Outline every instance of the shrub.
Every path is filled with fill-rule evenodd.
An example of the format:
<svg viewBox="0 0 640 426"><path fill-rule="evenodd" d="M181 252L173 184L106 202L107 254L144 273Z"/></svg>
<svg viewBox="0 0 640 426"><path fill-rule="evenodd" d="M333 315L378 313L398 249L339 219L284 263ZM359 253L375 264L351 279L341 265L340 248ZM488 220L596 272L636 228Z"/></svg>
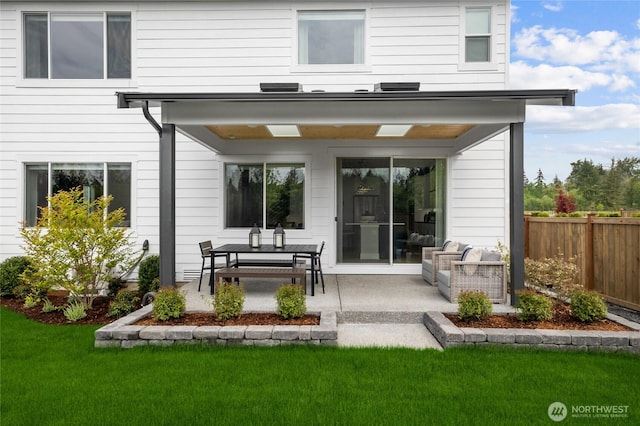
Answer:
<svg viewBox="0 0 640 426"><path fill-rule="evenodd" d="M110 280L109 281L108 286L108 290L107 295L111 297L115 297L121 289L122 290L126 285L126 281L118 277L115 277Z"/></svg>
<svg viewBox="0 0 640 426"><path fill-rule="evenodd" d="M552 302L550 297L546 296L530 290L523 290L518 292L518 302L516 308L518 312L518 319L524 321L540 321L552 319Z"/></svg>
<svg viewBox="0 0 640 426"><path fill-rule="evenodd" d="M632 213L631 216L633 218L640 218L640 212L634 212L636 213Z"/></svg>
<svg viewBox="0 0 640 426"><path fill-rule="evenodd" d="M50 207L41 208L42 214L34 228L22 227L20 231L25 243L24 249L34 264L34 270L29 279L31 285L42 287L60 286L81 299L84 305L89 309L98 293L114 275L117 268L128 269L134 249L130 237L132 232L121 226L125 214L123 209L108 210L112 197L101 197L92 202L85 199L82 189L79 187L69 191L61 191L48 198Z"/></svg>
<svg viewBox="0 0 640 426"><path fill-rule="evenodd" d="M0 265L0 296L10 295L14 293L14 289L23 283L21 276L31 265L31 262L29 258L25 256L16 256L5 259Z"/></svg>
<svg viewBox="0 0 640 426"><path fill-rule="evenodd" d="M492 314L492 304L488 296L484 292L478 291L461 291L458 297L458 314L461 320L468 321L475 319L479 319Z"/></svg>
<svg viewBox="0 0 640 426"><path fill-rule="evenodd" d="M216 285L215 295L213 301L214 312L220 320L226 320L232 318L236 318L240 316L242 312L245 299L245 291L242 286L227 282L221 282Z"/></svg>
<svg viewBox="0 0 640 426"><path fill-rule="evenodd" d="M30 294L25 297L23 306L26 308L32 308L36 306L38 306L37 305L41 299L38 296Z"/></svg>
<svg viewBox="0 0 640 426"><path fill-rule="evenodd" d="M164 321L174 318L180 318L185 313L186 307L186 300L184 294L173 288L164 288L156 294L153 304L152 311L152 315L155 320Z"/></svg>
<svg viewBox="0 0 640 426"><path fill-rule="evenodd" d="M43 302L42 312L47 313L54 312L60 310L64 310L64 306L59 306L61 307L56 306L47 298L45 298Z"/></svg>
<svg viewBox="0 0 640 426"><path fill-rule="evenodd" d="M113 301L110 302L108 316L113 317L120 317L128 314L134 311L136 307L136 305L140 300L136 292L129 290L120 290L116 295Z"/></svg>
<svg viewBox="0 0 640 426"><path fill-rule="evenodd" d="M298 284L281 284L276 291L277 311L278 315L285 319L292 318L299 318L305 315L307 309L306 306L306 299L302 285Z"/></svg>
<svg viewBox="0 0 640 426"><path fill-rule="evenodd" d="M74 301L68 305L63 309L64 316L71 322L75 322L85 317L86 317L86 307L82 302L78 301Z"/></svg>
<svg viewBox="0 0 640 426"><path fill-rule="evenodd" d="M572 316L582 322L591 322L605 318L607 314L607 308L603 298L595 291L583 291L572 292L571 299L571 310Z"/></svg>
<svg viewBox="0 0 640 426"><path fill-rule="evenodd" d="M159 287L160 263L160 259L159 255L150 255L141 261L138 274L138 280L139 278L138 286L140 293L146 293L152 291L158 291Z"/></svg>
<svg viewBox="0 0 640 426"><path fill-rule="evenodd" d="M567 299L573 291L581 289L581 285L577 283L580 271L576 263L576 257L565 260L561 252L553 258L547 258L539 260L535 260L528 258L525 259L525 278L529 284L542 289L552 288L557 294L560 299Z"/></svg>

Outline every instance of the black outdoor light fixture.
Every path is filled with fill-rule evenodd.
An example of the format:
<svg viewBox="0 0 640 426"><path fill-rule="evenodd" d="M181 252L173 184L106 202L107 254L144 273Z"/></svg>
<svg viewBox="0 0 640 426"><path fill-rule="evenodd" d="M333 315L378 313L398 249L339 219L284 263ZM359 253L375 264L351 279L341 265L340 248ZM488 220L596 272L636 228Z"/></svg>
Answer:
<svg viewBox="0 0 640 426"><path fill-rule="evenodd" d="M273 244L275 248L283 248L285 244L285 233L280 223L278 223L274 231L273 236Z"/></svg>
<svg viewBox="0 0 640 426"><path fill-rule="evenodd" d="M254 224L254 225L250 231L249 236L249 244L251 248L260 248L262 241L261 242L262 238L261 232L257 224Z"/></svg>

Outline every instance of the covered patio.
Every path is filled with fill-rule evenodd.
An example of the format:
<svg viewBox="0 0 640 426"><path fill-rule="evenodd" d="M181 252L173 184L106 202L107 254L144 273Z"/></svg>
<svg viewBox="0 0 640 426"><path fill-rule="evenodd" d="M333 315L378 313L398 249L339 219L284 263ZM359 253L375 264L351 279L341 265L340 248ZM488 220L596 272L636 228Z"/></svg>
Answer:
<svg viewBox="0 0 640 426"><path fill-rule="evenodd" d="M426 148L434 158L450 158L509 130L508 187L509 246L511 254L511 271L510 294L515 295L516 290L524 288L523 154L526 107L530 105L574 106L575 90L517 90L421 92L417 83L381 83L372 91L359 91L348 93L302 92L298 84L266 84L259 93L118 93L118 108L141 108L145 117L159 135L160 213L160 278L162 285L176 285L176 187L175 183L176 131L217 153L225 155L240 155L246 152L248 146L260 146L262 156L274 147L302 152L319 143L328 141L356 144L363 153L369 146ZM161 107L161 123L151 115L150 107ZM336 231L324 224L320 227L330 240ZM325 208L327 223L337 213ZM318 238L318 232L308 232L305 238ZM336 290L340 289L341 275L336 275ZM421 283L422 291L438 291ZM387 304L394 304L387 293L383 300ZM367 284L367 294L376 294ZM365 303L358 294L357 303ZM421 280L417 274L410 279ZM401 309L410 310L405 303ZM510 303L518 302L513 296Z"/></svg>

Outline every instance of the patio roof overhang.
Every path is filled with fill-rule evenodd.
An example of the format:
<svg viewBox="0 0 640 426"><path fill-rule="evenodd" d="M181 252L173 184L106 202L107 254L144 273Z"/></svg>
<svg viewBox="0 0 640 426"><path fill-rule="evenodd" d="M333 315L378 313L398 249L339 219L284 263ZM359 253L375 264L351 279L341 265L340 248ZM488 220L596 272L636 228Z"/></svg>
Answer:
<svg viewBox="0 0 640 426"><path fill-rule="evenodd" d="M118 108L142 108L146 118L159 134L160 146L160 278L162 285L175 285L175 130L218 153L242 152L242 142L287 140L308 143L319 140L346 141L352 140L383 141L388 144L411 141L427 146L439 146L439 151L452 155L470 148L506 130L510 130L509 173L510 201L510 276L511 304L517 304L516 290L524 288L524 195L522 176L524 172L524 126L527 105L575 106L575 90L551 90L446 91L436 92L410 91L360 91L347 93L307 92L211 93L145 93L117 92ZM149 107L161 107L161 125L149 112Z"/></svg>
<svg viewBox="0 0 640 426"><path fill-rule="evenodd" d="M283 140L305 142L317 140L349 141L359 140L413 141L445 147L451 154L463 151L508 129L511 123L524 122L527 105L575 105L575 90L531 90L527 91L467 91L433 92L407 91L331 93L324 92L194 93L117 93L119 108L162 107L162 123L173 123L178 131L218 153L233 151L245 141Z"/></svg>

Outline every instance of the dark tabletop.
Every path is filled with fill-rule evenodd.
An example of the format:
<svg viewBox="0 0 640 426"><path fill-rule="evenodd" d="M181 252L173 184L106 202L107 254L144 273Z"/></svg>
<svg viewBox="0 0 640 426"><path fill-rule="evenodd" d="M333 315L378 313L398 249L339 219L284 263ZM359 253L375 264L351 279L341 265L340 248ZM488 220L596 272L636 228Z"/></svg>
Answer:
<svg viewBox="0 0 640 426"><path fill-rule="evenodd" d="M287 244L282 248L276 248L271 244L264 244L258 248L252 248L247 244L227 244L214 248L209 252L214 253L241 253L276 254L280 253L291 254L297 253L312 254L317 252L317 244Z"/></svg>

